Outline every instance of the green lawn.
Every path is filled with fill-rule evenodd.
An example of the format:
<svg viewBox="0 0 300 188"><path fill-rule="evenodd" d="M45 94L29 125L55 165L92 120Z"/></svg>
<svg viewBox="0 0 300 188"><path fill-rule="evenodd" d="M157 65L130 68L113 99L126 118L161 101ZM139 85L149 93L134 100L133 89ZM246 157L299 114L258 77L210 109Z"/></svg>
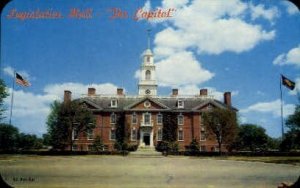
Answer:
<svg viewBox="0 0 300 188"><path fill-rule="evenodd" d="M0 172L6 182L13 186L18 188L27 187L79 187L116 188L123 187L128 188L143 187L182 188L186 187L191 188L215 188L220 187L241 188L245 187L250 188L273 188L282 182L292 182L296 181L300 173L299 163L300 157L203 157L171 156L165 157L161 156L155 157L119 156L101 156L97 155L77 156L46 156L24 155L0 155ZM289 165L249 162L243 162L239 160L251 161L272 162L285 162Z"/></svg>
<svg viewBox="0 0 300 188"><path fill-rule="evenodd" d="M242 161L259 162L271 163L284 164L288 164L300 166L300 156L294 157L296 156L279 156L281 157L276 156L272 157L273 156L263 157L254 157L236 156L231 156L229 157L216 157L216 159L229 160Z"/></svg>

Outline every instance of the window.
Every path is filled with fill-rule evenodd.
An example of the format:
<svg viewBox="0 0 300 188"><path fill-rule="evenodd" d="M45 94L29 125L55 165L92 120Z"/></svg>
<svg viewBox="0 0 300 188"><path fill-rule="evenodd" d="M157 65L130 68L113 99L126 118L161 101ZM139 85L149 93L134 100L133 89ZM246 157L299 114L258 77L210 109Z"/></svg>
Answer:
<svg viewBox="0 0 300 188"><path fill-rule="evenodd" d="M87 138L88 140L92 140L93 138L93 130L92 129L88 129L87 132Z"/></svg>
<svg viewBox="0 0 300 188"><path fill-rule="evenodd" d="M111 106L112 108L116 108L117 106L117 99L112 99L111 102Z"/></svg>
<svg viewBox="0 0 300 188"><path fill-rule="evenodd" d="M110 140L115 140L116 138L116 131L113 129L111 129L110 134Z"/></svg>
<svg viewBox="0 0 300 188"><path fill-rule="evenodd" d="M162 114L158 114L157 117L157 124L162 124L163 122L163 118Z"/></svg>
<svg viewBox="0 0 300 188"><path fill-rule="evenodd" d="M178 108L184 108L184 101L182 100L178 100L177 105Z"/></svg>
<svg viewBox="0 0 300 188"><path fill-rule="evenodd" d="M199 119L200 124L200 128L203 127L203 119L202 114L200 114Z"/></svg>
<svg viewBox="0 0 300 188"><path fill-rule="evenodd" d="M157 141L161 141L162 139L162 129L160 127L157 132Z"/></svg>
<svg viewBox="0 0 300 188"><path fill-rule="evenodd" d="M205 141L206 139L206 134L205 130L201 130L200 135L200 141Z"/></svg>
<svg viewBox="0 0 300 188"><path fill-rule="evenodd" d="M135 112L133 115L132 113L132 124L136 124L137 122L137 116Z"/></svg>
<svg viewBox="0 0 300 188"><path fill-rule="evenodd" d="M77 151L78 150L78 146L74 144L72 147L72 151Z"/></svg>
<svg viewBox="0 0 300 188"><path fill-rule="evenodd" d="M88 145L87 150L90 151L94 151L94 149L93 145Z"/></svg>
<svg viewBox="0 0 300 188"><path fill-rule="evenodd" d="M145 74L146 81L147 80L151 80L151 71L149 70L147 70Z"/></svg>
<svg viewBox="0 0 300 188"><path fill-rule="evenodd" d="M150 56L147 56L146 59L147 62L150 62Z"/></svg>
<svg viewBox="0 0 300 188"><path fill-rule="evenodd" d="M132 141L136 141L137 139L137 131L134 127L131 131L131 139Z"/></svg>
<svg viewBox="0 0 300 188"><path fill-rule="evenodd" d="M178 122L178 125L183 125L184 123L184 117L181 113L180 116L179 114L177 118Z"/></svg>
<svg viewBox="0 0 300 188"><path fill-rule="evenodd" d="M74 140L78 140L79 134L79 132L75 127L72 132L72 139Z"/></svg>
<svg viewBox="0 0 300 188"><path fill-rule="evenodd" d="M215 152L219 152L219 146L215 146L214 149Z"/></svg>
<svg viewBox="0 0 300 188"><path fill-rule="evenodd" d="M206 147L202 145L201 147L200 145L200 151L206 151Z"/></svg>
<svg viewBox="0 0 300 188"><path fill-rule="evenodd" d="M178 131L178 141L183 141L184 139L183 130L181 129L179 130Z"/></svg>
<svg viewBox="0 0 300 188"><path fill-rule="evenodd" d="M147 113L145 113L144 116L144 124L150 124L151 122L151 114Z"/></svg>
<svg viewBox="0 0 300 188"><path fill-rule="evenodd" d="M110 123L112 124L116 124L116 114L114 113L112 113L110 117Z"/></svg>

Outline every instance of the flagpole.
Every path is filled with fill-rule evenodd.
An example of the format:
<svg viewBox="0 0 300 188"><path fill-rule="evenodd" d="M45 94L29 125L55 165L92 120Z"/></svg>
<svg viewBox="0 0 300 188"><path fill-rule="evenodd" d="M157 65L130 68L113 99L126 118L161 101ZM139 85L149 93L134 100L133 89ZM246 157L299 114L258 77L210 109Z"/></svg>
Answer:
<svg viewBox="0 0 300 188"><path fill-rule="evenodd" d="M14 94L15 82L15 80L16 73L14 70L13 83L12 91L11 94L12 92L11 97L11 101L10 114L9 123L11 126L11 122L13 110Z"/></svg>
<svg viewBox="0 0 300 188"><path fill-rule="evenodd" d="M283 112L283 101L282 97L283 99L282 94L282 76L281 74L280 81L280 93L281 107L281 126L282 136L282 141L284 137L284 127Z"/></svg>

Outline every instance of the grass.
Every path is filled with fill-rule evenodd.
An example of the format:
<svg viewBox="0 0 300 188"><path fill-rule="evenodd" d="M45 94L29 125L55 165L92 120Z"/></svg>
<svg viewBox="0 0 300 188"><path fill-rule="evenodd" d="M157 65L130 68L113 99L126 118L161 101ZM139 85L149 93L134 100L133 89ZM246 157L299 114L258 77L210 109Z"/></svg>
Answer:
<svg viewBox="0 0 300 188"><path fill-rule="evenodd" d="M300 156L276 156L260 157L256 157L238 156L231 156L227 157L220 157L215 159L228 160L241 161L258 162L270 163L283 164L289 164L293 165L300 166Z"/></svg>

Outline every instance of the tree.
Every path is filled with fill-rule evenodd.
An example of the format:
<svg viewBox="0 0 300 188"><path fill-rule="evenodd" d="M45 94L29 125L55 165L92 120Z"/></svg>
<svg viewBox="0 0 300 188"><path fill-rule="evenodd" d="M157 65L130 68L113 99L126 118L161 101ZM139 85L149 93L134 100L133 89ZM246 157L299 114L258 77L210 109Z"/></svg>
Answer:
<svg viewBox="0 0 300 188"><path fill-rule="evenodd" d="M177 121L177 114L172 112L166 112L164 113L163 114L163 124L162 137L162 141L159 142L156 147L158 151L177 151L178 149L178 145L176 141L177 139L178 124Z"/></svg>
<svg viewBox="0 0 300 188"><path fill-rule="evenodd" d="M123 113L118 113L120 114L116 114L116 131L116 141L114 146L115 148L116 149L120 151L127 150L127 141L128 139L126 134L125 119L125 114Z"/></svg>
<svg viewBox="0 0 300 188"><path fill-rule="evenodd" d="M18 148L25 150L37 149L41 149L43 145L42 144L42 139L37 137L36 135L32 134L30 134L20 133L17 140L18 140L18 144L17 142Z"/></svg>
<svg viewBox="0 0 300 188"><path fill-rule="evenodd" d="M294 114L288 116L287 121L286 119L286 124L289 129L289 130L285 135L281 144L281 149L286 150L295 149L299 149L300 147L300 105L297 105L295 110Z"/></svg>
<svg viewBox="0 0 300 188"><path fill-rule="evenodd" d="M7 91L6 90L6 86L3 80L1 78L0 80L0 119L1 121L4 117L3 114L5 110L4 105L4 100L8 95Z"/></svg>
<svg viewBox="0 0 300 188"><path fill-rule="evenodd" d="M198 141L196 141L198 140L194 138L193 140L192 138L192 140L189 147L191 153L194 154L198 152L199 152L200 146Z"/></svg>
<svg viewBox="0 0 300 188"><path fill-rule="evenodd" d="M215 135L216 138L218 143L220 155L222 152L222 144L225 143L229 145L233 142L236 136L237 132L237 122L236 113L233 111L226 109L215 108L213 109L208 111L203 114L203 121L204 125L209 133Z"/></svg>
<svg viewBox="0 0 300 188"><path fill-rule="evenodd" d="M103 141L100 136L96 136L96 137L93 143L93 148L97 151L103 151L104 149L104 145Z"/></svg>
<svg viewBox="0 0 300 188"><path fill-rule="evenodd" d="M235 148L241 150L251 150L249 151L263 150L267 149L269 140L269 136L265 133L266 131L265 129L257 125L251 124L241 124L239 128L238 136L236 140Z"/></svg>
<svg viewBox="0 0 300 188"><path fill-rule="evenodd" d="M13 150L15 149L17 145L17 141L19 132L17 128L11 125L7 124L0 124L0 150L5 150L5 151L9 150Z"/></svg>
<svg viewBox="0 0 300 188"><path fill-rule="evenodd" d="M46 146L50 146L51 145L50 142L50 138L51 140L49 133L46 133L42 135L43 141L43 145Z"/></svg>
<svg viewBox="0 0 300 188"><path fill-rule="evenodd" d="M95 120L92 113L86 106L81 104L79 100L69 102L61 103L55 101L51 106L51 112L48 117L47 123L48 127L48 132L50 136L50 142L54 149L59 149L64 150L69 144L71 151L74 142L73 135L74 131L79 134L95 127Z"/></svg>

